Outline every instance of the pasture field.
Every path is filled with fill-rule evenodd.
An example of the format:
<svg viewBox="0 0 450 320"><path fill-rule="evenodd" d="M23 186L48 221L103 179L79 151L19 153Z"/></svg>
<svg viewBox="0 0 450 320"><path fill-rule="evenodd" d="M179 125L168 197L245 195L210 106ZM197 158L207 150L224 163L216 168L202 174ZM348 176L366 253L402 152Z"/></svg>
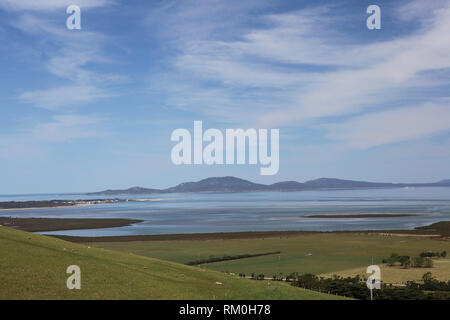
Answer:
<svg viewBox="0 0 450 320"><path fill-rule="evenodd" d="M380 265L382 281L386 283L404 283L407 281L412 281L421 282L423 274L430 271L434 277L442 281L450 281L450 259L433 259L434 263L434 268L411 268L405 269L399 266L394 266ZM363 268L356 268L330 273L319 275L325 277L330 277L333 275L338 275L344 277L353 277L357 275L367 277L366 268L362 267Z"/></svg>
<svg viewBox="0 0 450 320"><path fill-rule="evenodd" d="M206 270L128 253L106 250L68 242L54 238L30 233L0 226L0 299L201 299L341 299L341 297L295 288L286 283L244 279L210 270ZM66 286L68 275L65 271L69 265L78 265L81 269L81 290L69 290Z"/></svg>
<svg viewBox="0 0 450 320"><path fill-rule="evenodd" d="M320 274L330 274L353 269L361 270L372 264L382 264L382 260L388 257L393 253L404 255L416 256L426 250L450 252L450 241L436 239L392 236L382 236L374 234L360 233L316 233L312 234L255 238L203 240L138 241L91 243L98 247L182 263L186 263L202 259L206 259L212 256L217 257L280 251L280 254L210 263L201 265L202 268L225 272L252 274L264 274L267 278L280 273L287 275L293 272ZM428 270L418 269L420 276L427 271L436 271L436 276L443 279L446 271L440 272L440 263ZM400 272L402 280L404 274Z"/></svg>

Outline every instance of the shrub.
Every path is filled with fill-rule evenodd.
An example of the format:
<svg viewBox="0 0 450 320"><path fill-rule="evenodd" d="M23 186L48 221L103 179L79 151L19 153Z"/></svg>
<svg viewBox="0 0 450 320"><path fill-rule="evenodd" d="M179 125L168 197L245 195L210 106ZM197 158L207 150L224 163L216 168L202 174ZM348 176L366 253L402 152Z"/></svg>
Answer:
<svg viewBox="0 0 450 320"><path fill-rule="evenodd" d="M412 266L416 268L424 267L425 263L425 258L421 257L414 257L413 260Z"/></svg>
<svg viewBox="0 0 450 320"><path fill-rule="evenodd" d="M430 258L425 258L425 263L424 261L425 267L430 268L432 268L434 264L433 260Z"/></svg>

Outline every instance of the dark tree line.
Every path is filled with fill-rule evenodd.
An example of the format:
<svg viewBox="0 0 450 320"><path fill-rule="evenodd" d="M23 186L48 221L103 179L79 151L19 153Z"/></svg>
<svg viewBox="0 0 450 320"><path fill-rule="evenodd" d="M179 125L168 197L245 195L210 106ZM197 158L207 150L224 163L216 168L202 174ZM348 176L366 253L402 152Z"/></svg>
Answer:
<svg viewBox="0 0 450 320"><path fill-rule="evenodd" d="M232 255L234 256L229 255L225 255L221 257L217 257L211 256L209 258L194 260L196 261L187 262L186 265L196 265L210 263L225 261L242 259L247 258L265 256L269 255L280 254L279 250L278 252L269 252L256 254L252 254Z"/></svg>
<svg viewBox="0 0 450 320"><path fill-rule="evenodd" d="M389 266L399 265L406 269L411 267L416 268L431 268L435 265L431 257L445 257L447 252L443 251L442 253L437 253L431 252L422 252L419 256L415 257L411 257L406 255L399 255L394 253L388 258L382 260L382 263L386 263Z"/></svg>
<svg viewBox="0 0 450 320"><path fill-rule="evenodd" d="M381 289L377 290L373 290L374 299L379 300L450 300L450 282L445 282L439 281L433 278L430 273L426 273L423 277L423 283L419 283L412 281L407 282L406 287L395 287L391 285L382 285ZM341 277L324 278L311 274L299 275L291 284L294 286L312 290L363 300L370 300L370 292L367 287L366 282L358 276L345 278Z"/></svg>

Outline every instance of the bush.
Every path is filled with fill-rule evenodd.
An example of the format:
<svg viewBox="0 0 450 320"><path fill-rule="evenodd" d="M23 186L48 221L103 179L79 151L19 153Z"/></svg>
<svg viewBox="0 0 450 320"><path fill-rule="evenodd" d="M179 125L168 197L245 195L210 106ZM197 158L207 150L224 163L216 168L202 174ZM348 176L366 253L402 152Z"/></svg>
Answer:
<svg viewBox="0 0 450 320"><path fill-rule="evenodd" d="M416 268L424 267L425 263L425 258L421 257L414 257L413 260L412 266Z"/></svg>
<svg viewBox="0 0 450 320"><path fill-rule="evenodd" d="M433 260L430 258L425 258L425 260L424 264L426 268L432 268L434 264Z"/></svg>
<svg viewBox="0 0 450 320"><path fill-rule="evenodd" d="M399 262L402 264L400 265L406 269L410 267L411 265L411 260L409 256L401 256L400 258L399 256Z"/></svg>
<svg viewBox="0 0 450 320"><path fill-rule="evenodd" d="M423 252L419 255L424 258L427 257L431 258L435 257L439 258L440 257L446 257L446 251L444 251L440 253L439 252L427 251L428 252Z"/></svg>
<svg viewBox="0 0 450 320"><path fill-rule="evenodd" d="M430 257L439 257L446 256L446 252L444 251L441 253L437 253L430 251L422 252L419 257L415 257L411 258L410 256L400 256L394 253L388 259L384 259L383 262L388 264L388 266L393 266L398 262L402 267L406 269L410 267L418 268L425 267L429 268L433 267L434 264Z"/></svg>

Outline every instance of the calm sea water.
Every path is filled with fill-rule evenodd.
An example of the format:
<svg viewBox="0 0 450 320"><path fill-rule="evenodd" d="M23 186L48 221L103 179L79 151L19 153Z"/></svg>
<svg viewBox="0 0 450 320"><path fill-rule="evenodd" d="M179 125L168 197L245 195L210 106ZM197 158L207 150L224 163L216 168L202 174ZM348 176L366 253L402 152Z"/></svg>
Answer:
<svg viewBox="0 0 450 320"><path fill-rule="evenodd" d="M78 230L51 232L45 234L61 234L83 236L106 236L187 233L229 232L242 231L305 230L330 231L335 230L410 229L440 221L450 221L450 188L433 188L352 190L285 192L223 193L206 193L124 196L119 198L150 198L156 200L151 202L132 202L113 204L105 204L87 207L16 210L0 211L0 216L29 217L104 218L127 218L144 220L144 222L127 227L87 230ZM415 217L379 218L319 219L305 218L306 215L319 214L376 214L378 213L409 213L422 215ZM98 196L45 194L47 195L0 195L0 201L21 200L78 199L102 198Z"/></svg>

